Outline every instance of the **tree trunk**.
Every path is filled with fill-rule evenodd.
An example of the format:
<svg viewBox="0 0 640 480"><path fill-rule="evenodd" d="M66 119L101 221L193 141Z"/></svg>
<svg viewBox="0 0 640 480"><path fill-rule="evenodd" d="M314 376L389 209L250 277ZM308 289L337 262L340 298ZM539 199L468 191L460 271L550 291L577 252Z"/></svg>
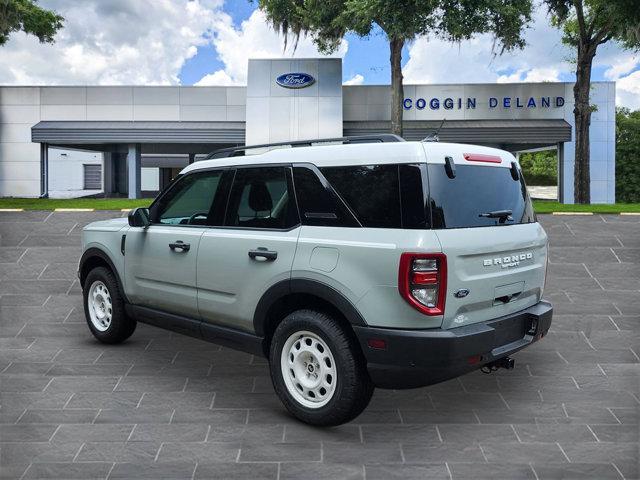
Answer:
<svg viewBox="0 0 640 480"><path fill-rule="evenodd" d="M403 135L403 125L402 127L404 94L403 85L403 76L401 66L402 49L404 45L404 39L390 38L390 45L391 81L392 94L391 117L391 127L392 133L401 136Z"/></svg>
<svg viewBox="0 0 640 480"><path fill-rule="evenodd" d="M592 63L596 48L580 45L578 49L578 57L576 73L576 81L574 88L575 147L574 180L574 202L578 204L590 204L590 151L589 130L591 115L591 108L589 99Z"/></svg>

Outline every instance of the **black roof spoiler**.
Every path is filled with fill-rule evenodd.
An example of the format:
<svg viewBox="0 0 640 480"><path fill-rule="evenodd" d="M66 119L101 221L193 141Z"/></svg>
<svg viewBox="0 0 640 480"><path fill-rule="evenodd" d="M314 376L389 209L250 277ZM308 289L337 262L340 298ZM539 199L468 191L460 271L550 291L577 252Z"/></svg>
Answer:
<svg viewBox="0 0 640 480"><path fill-rule="evenodd" d="M263 144L233 147L217 150L208 155L205 159L209 159L224 158L236 156L244 156L247 150L263 148L286 147L292 147L319 146L325 144L334 144L339 143L346 144L371 143L405 142L403 138L394 134L380 134L376 135L368 135L352 136L294 141Z"/></svg>

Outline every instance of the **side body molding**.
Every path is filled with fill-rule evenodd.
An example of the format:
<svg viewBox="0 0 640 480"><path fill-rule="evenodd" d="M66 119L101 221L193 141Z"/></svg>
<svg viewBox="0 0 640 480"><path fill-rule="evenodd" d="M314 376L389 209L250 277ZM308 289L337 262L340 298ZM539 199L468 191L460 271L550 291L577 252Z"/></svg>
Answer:
<svg viewBox="0 0 640 480"><path fill-rule="evenodd" d="M268 317L269 310L280 300L287 295L296 293L312 295L321 299L331 304L343 314L350 324L360 326L367 326L366 322L351 301L333 287L317 280L299 278L295 278L276 283L265 292L258 303L254 314L253 323L256 335L263 337L265 333Z"/></svg>

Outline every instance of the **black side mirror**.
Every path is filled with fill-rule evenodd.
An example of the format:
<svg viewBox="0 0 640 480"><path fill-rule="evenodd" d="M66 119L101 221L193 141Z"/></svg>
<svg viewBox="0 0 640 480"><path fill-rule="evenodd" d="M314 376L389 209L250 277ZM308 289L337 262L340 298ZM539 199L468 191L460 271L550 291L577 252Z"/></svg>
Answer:
<svg viewBox="0 0 640 480"><path fill-rule="evenodd" d="M139 207L131 210L128 215L128 222L131 227L140 227L145 228L150 225L149 212L149 208L143 208Z"/></svg>

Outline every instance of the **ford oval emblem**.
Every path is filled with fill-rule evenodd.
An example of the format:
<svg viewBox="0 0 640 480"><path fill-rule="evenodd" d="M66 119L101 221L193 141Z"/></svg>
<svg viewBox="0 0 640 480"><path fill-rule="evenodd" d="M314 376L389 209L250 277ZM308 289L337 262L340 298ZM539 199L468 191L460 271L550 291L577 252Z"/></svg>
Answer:
<svg viewBox="0 0 640 480"><path fill-rule="evenodd" d="M315 83L315 78L309 74L303 73L288 73L281 75L276 78L276 83L281 86L285 88L290 88L295 89L304 88L309 86Z"/></svg>

